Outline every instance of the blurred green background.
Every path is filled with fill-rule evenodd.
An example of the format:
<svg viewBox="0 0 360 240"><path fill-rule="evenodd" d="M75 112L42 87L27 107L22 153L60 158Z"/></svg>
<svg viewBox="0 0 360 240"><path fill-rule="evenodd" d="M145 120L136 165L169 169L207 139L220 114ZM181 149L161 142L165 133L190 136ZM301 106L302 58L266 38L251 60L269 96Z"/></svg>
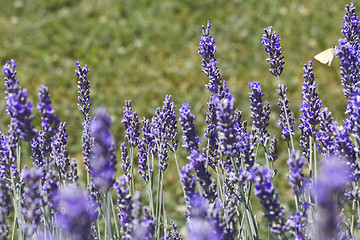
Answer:
<svg viewBox="0 0 360 240"><path fill-rule="evenodd" d="M166 94L171 94L178 110L183 102L189 102L196 117L196 124L199 135L203 135L206 107L210 93L204 86L208 80L201 71L201 56L197 54L199 40L201 36L201 25L206 25L208 18L213 25L209 34L215 39L218 52L216 56L222 76L229 86L235 100L236 107L243 111L244 119L250 120L248 93L248 81L260 81L265 94L264 99L270 102L272 111L270 128L272 133L281 138L280 131L277 127L279 112L276 93L277 81L268 71L267 56L261 43L262 30L271 24L280 35L282 50L285 63L281 81L289 88L288 96L293 114L298 117L300 108L303 65L313 58L318 53L337 44L337 40L342 37L341 28L345 5L350 2L335 0L272 0L204 1L184 0L180 1L94 0L83 1L65 0L19 0L7 1L1 0L0 5L0 63L4 65L6 60L16 59L18 76L22 87L27 88L34 107L38 101L37 92L41 84L47 85L50 91L54 108L61 121L68 121L69 148L71 156L81 156L81 128L82 116L77 109L77 79L74 73L76 61L80 61L82 65L87 64L91 71L88 75L91 85L91 99L94 107L106 106L113 117L113 132L116 138L117 146L124 140L124 129L121 123L124 100L131 99L134 110L138 112L141 120L143 116L150 118L157 107L161 106ZM314 65L319 95L323 102L334 114L335 120L342 121L346 105L341 86L339 70L339 61L337 57L330 67L317 62ZM3 131L7 129L8 119L5 112L4 84L0 84L0 113L2 117L0 123ZM39 126L39 115L36 109L35 125ZM286 155L277 164L285 165ZM169 177L178 182L177 175ZM286 145L280 140L280 148ZM286 174L281 177L286 180Z"/></svg>

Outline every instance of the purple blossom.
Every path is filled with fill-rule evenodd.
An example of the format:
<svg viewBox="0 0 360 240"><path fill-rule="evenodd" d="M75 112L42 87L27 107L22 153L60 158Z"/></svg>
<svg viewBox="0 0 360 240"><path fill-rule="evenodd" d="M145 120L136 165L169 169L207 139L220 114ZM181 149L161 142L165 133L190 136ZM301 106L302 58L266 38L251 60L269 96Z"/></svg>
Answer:
<svg viewBox="0 0 360 240"><path fill-rule="evenodd" d="M43 176L43 169L40 169L33 167L28 170L26 165L22 172L22 178L26 181L27 185L23 191L22 198L23 202L21 211L24 217L25 222L24 229L27 236L32 236L40 222L41 208L43 204L41 195L40 190L40 181Z"/></svg>
<svg viewBox="0 0 360 240"><path fill-rule="evenodd" d="M8 233L9 235L9 225L7 221L7 219L10 213L11 207L9 191L9 187L7 186L5 177L4 176L0 176L0 239L7 239Z"/></svg>
<svg viewBox="0 0 360 240"><path fill-rule="evenodd" d="M342 207L340 203L344 190L350 179L348 174L349 170L342 161L335 157L331 157L328 159L324 159L317 178L314 184L312 194L316 199L317 205L316 214L314 218L314 224L315 238L320 240L331 239L339 239L337 234L343 232L339 215L340 210Z"/></svg>
<svg viewBox="0 0 360 240"><path fill-rule="evenodd" d="M79 110L84 116L84 120L82 124L83 128L82 139L82 146L83 150L82 152L84 163L89 174L90 172L90 168L89 159L92 152L91 152L93 144L93 139L92 134L90 130L90 126L91 119L89 113L90 108L92 103L90 103L90 83L87 79L87 75L90 70L88 69L86 64L82 69L79 62L76 62L77 70L75 70L75 73L78 78L78 86L77 84L78 92L78 98L79 102L77 105Z"/></svg>
<svg viewBox="0 0 360 240"><path fill-rule="evenodd" d="M286 95L288 88L285 88L284 85L280 84L278 89L276 90L279 96L279 100L278 105L279 106L281 111L280 116L278 120L278 124L282 129L282 137L283 139L288 141L291 139L291 135L294 135L294 131L293 127L295 123L295 118L291 116L291 112L289 108L289 101ZM289 121L289 125L287 121L287 119Z"/></svg>
<svg viewBox="0 0 360 240"><path fill-rule="evenodd" d="M256 145L255 137L247 132L243 134L240 148L241 152L241 158L243 161L245 165L245 169L249 169L254 165L255 159L255 154L254 152Z"/></svg>
<svg viewBox="0 0 360 240"><path fill-rule="evenodd" d="M225 225L224 230L222 234L222 239L236 239L238 233L237 224L238 221L237 216L237 209L239 204L238 200L234 194L227 194L226 199L224 205L224 214L223 218Z"/></svg>
<svg viewBox="0 0 360 240"><path fill-rule="evenodd" d="M214 202L217 196L216 188L216 184L214 179L211 179L211 175L207 169L206 166L206 157L202 154L201 154L197 151L193 150L192 149L191 154L188 158L189 162L194 165L195 172L201 187L202 187L204 191L203 196L206 199L210 202Z"/></svg>
<svg viewBox="0 0 360 240"><path fill-rule="evenodd" d="M336 124L334 126L335 121L333 121L333 119L331 115L331 111L330 113L327 108L325 108L320 112L319 117L319 127L316 139L319 143L319 145L318 150L322 153L324 157L328 157L329 156L335 152L335 138L333 134L336 129Z"/></svg>
<svg viewBox="0 0 360 240"><path fill-rule="evenodd" d="M289 167L289 173L287 176L289 179L289 183L292 188L292 192L295 196L299 196L302 192L303 188L304 174L302 173L303 169L302 170L303 166L308 162L304 159L304 155L300 155L300 151L294 152L296 151L292 151L290 157L287 161L287 163Z"/></svg>
<svg viewBox="0 0 360 240"><path fill-rule="evenodd" d="M143 124L142 131L143 136L142 140L142 144L145 144L147 149L149 153L154 153L156 152L156 148L155 144L154 135L151 131L151 124L149 120L144 117L142 121L142 126Z"/></svg>
<svg viewBox="0 0 360 240"><path fill-rule="evenodd" d="M234 127L235 122L234 121L234 99L229 92L222 100L216 95L214 96L214 100L216 112L218 133L219 147L220 154L231 157L237 155L238 151L236 148L236 133Z"/></svg>
<svg viewBox="0 0 360 240"><path fill-rule="evenodd" d="M177 138L177 133L175 109L174 103L171 101L172 99L171 95L167 95L165 98L162 109L161 108L157 108L155 113L152 119L151 127L151 131L154 137L155 143L156 143L159 162L158 166L161 170L165 171L167 167L168 153L169 150L176 151L178 142Z"/></svg>
<svg viewBox="0 0 360 240"><path fill-rule="evenodd" d="M133 209L132 201L132 197L128 188L127 187L128 179L124 176L119 177L119 182L117 181L116 180L113 187L116 191L118 196L117 205L118 216L120 221L121 229L121 234L124 236L123 239L129 239L129 238L131 231L131 223L133 219L132 213Z"/></svg>
<svg viewBox="0 0 360 240"><path fill-rule="evenodd" d="M131 101L129 100L125 102L125 107L123 107L124 116L122 122L125 126L126 130L126 134L125 137L131 147L135 147L139 144L139 140L140 132L139 134L140 123L138 117L137 112L133 112L132 109Z"/></svg>
<svg viewBox="0 0 360 240"><path fill-rule="evenodd" d="M256 134L256 137L260 144L265 145L268 143L270 134L267 132L266 128L269 124L270 106L268 102L266 100L264 106L262 103L262 98L264 95L260 86L260 82L253 81L249 83L249 87L251 91L249 94L250 103L251 117L253 120L253 124L252 128L253 128Z"/></svg>
<svg viewBox="0 0 360 240"><path fill-rule="evenodd" d="M58 129L51 143L52 155L57 166L57 168L60 174L60 177L63 181L72 179L72 174L69 170L70 166L70 160L68 156L67 145L67 141L68 137L66 131L66 122L60 122Z"/></svg>
<svg viewBox="0 0 360 240"><path fill-rule="evenodd" d="M207 139L208 144L207 144L206 148L203 148L203 152L208 156L209 160L209 164L214 170L219 160L218 151L218 134L216 130L217 123L216 110L216 105L214 101L214 96L216 95L212 95L209 100L207 104L208 110L206 114L206 125L205 132L204 134Z"/></svg>
<svg viewBox="0 0 360 240"><path fill-rule="evenodd" d="M228 91L225 81L221 78L218 66L217 65L218 63L214 57L216 52L215 45L215 40L209 35L210 27L212 26L208 20L206 28L202 25L202 36L199 45L200 45L199 49L198 54L202 55L203 59L202 60L202 66L205 68L202 70L209 79L209 83L205 87L210 90L214 94L216 94L222 97L224 96L224 93Z"/></svg>
<svg viewBox="0 0 360 240"><path fill-rule="evenodd" d="M287 225L288 225L290 229L289 231L292 236L294 240L308 240L309 238L307 231L308 227L308 221L307 210L309 209L310 205L309 203L304 203L302 207L303 211L298 211L293 215L287 218Z"/></svg>
<svg viewBox="0 0 360 240"><path fill-rule="evenodd" d="M278 145L278 140L275 135L274 135L272 139L270 140L269 151L269 155L268 157L270 162L275 162L277 160L278 156L278 150L277 143Z"/></svg>
<svg viewBox="0 0 360 240"><path fill-rule="evenodd" d="M183 103L182 106L179 111L180 111L180 118L179 120L181 123L183 134L183 147L184 147L190 152L193 150L198 150L200 142L200 137L195 135L197 134L194 124L194 122L195 116L191 113L190 106L188 103Z"/></svg>
<svg viewBox="0 0 360 240"><path fill-rule="evenodd" d="M358 17L356 14L356 8L355 8L353 3L351 3L350 6L346 4L345 11L345 15L343 18L343 22L342 31L340 31L344 34L346 41L352 44L359 40L360 28L360 22ZM359 44L358 42L355 44Z"/></svg>
<svg viewBox="0 0 360 240"><path fill-rule="evenodd" d="M14 125L14 129L19 137L23 140L28 141L36 134L33 128L32 121L34 117L32 114L33 107L31 102L27 102L27 97L29 96L26 89L21 89L19 85L19 80L15 78L16 74L15 67L16 67L15 60L11 60L11 64L7 61L3 68L3 72L5 81L5 85L7 89L6 94L6 99L7 113L10 117Z"/></svg>
<svg viewBox="0 0 360 240"><path fill-rule="evenodd" d="M191 205L190 200L195 193L196 184L196 180L192 173L195 169L195 165L192 163L188 163L182 167L180 174L180 180L183 184L185 193L186 193L185 200L187 207L188 210L185 212L185 216L188 218L190 217L191 213Z"/></svg>
<svg viewBox="0 0 360 240"><path fill-rule="evenodd" d="M269 70L274 76L279 77L281 74L283 70L284 61L282 59L285 57L281 56L281 50L279 34L276 34L272 26L268 26L270 27L264 29L265 33L262 37L262 41L261 43L265 46L265 50L268 54L269 56L270 57L265 60L270 63L270 67L271 67Z"/></svg>
<svg viewBox="0 0 360 240"><path fill-rule="evenodd" d="M302 88L302 96L303 100L300 111L302 114L299 119L301 123L300 123L299 127L301 134L300 141L300 145L303 149L303 153L304 153L306 157L309 157L309 149L313 146L309 146L310 137L316 138L317 134L317 130L316 128L320 121L321 108L324 108L321 102L316 91L317 86L317 82L314 80L315 76L313 72L312 63L313 62L309 61L307 66L305 63L303 70L304 70L304 82Z"/></svg>
<svg viewBox="0 0 360 240"><path fill-rule="evenodd" d="M262 204L265 210L264 216L267 218L269 227L270 227L270 231L276 235L280 236L284 236L288 229L283 218L285 211L278 201L279 195L275 194L275 191L273 187L271 175L271 171L267 168L255 165L249 170L249 178L254 184L254 192L256 196L260 199L260 203Z"/></svg>
<svg viewBox="0 0 360 240"><path fill-rule="evenodd" d="M86 121L89 117L89 113L90 107L92 103L90 103L90 83L88 79L87 81L87 74L91 70L87 68L87 64L85 64L85 67L81 68L81 64L77 60L76 65L78 69L74 71L76 72L75 73L78 78L78 86L77 84L78 92L79 96L78 97L79 102L77 105L80 112L84 115Z"/></svg>
<svg viewBox="0 0 360 240"><path fill-rule="evenodd" d="M142 141L138 146L138 151L137 155L139 160L139 164L138 168L139 168L138 174L140 174L145 181L148 182L150 178L150 173L154 172L149 163L149 155L148 151L144 142Z"/></svg>
<svg viewBox="0 0 360 240"><path fill-rule="evenodd" d="M179 232L178 232L176 224L172 221L174 220L170 220L170 230L171 236L173 240L183 240L183 238Z"/></svg>
<svg viewBox="0 0 360 240"><path fill-rule="evenodd" d="M114 179L114 175L116 171L115 167L116 161L116 157L114 139L110 131L111 120L107 113L105 109L98 109L96 112L96 116L91 125L91 130L93 133L94 138L94 142L93 153L90 159L90 163L91 171L93 179L95 186L99 190L106 191L113 185Z"/></svg>
<svg viewBox="0 0 360 240"><path fill-rule="evenodd" d="M43 199L44 205L45 205L52 209L54 208L54 199L55 195L59 189L60 183L58 179L58 172L57 172L55 167L54 162L49 162L51 163L47 165L47 169L44 178L42 186L43 194Z"/></svg>
<svg viewBox="0 0 360 240"><path fill-rule="evenodd" d="M124 172L124 176L129 180L133 177L130 171L131 167L130 159L128 155L128 151L125 143L123 141L120 146L121 155L122 165L121 163L121 168Z"/></svg>
<svg viewBox="0 0 360 240"><path fill-rule="evenodd" d="M60 123L57 117L54 113L55 112L52 107L51 104L50 95L47 87L43 85L39 88L39 93L38 95L40 100L37 105L37 108L42 116L42 119L41 126L43 130L46 133L47 147L50 143L50 138L56 133L58 125Z"/></svg>
<svg viewBox="0 0 360 240"><path fill-rule="evenodd" d="M74 184L67 186L59 192L55 197L56 209L57 209L56 218L56 222L57 226L61 228L64 232L68 233L71 239L81 240L85 240L90 239L90 234L91 222L95 220L98 216L97 208L97 204L93 202L86 196L81 188Z"/></svg>
<svg viewBox="0 0 360 240"><path fill-rule="evenodd" d="M353 45L349 42L344 39L339 39L339 45L337 48L337 54L340 59L340 72L342 76L341 82L344 89L343 90L344 94L347 99L351 98L354 94L359 94L359 80L358 80L360 73L360 65L359 58L360 52L359 48L360 45Z"/></svg>
<svg viewBox="0 0 360 240"><path fill-rule="evenodd" d="M192 209L191 218L188 222L188 240L221 240L221 230L217 224L217 220L212 217L208 212L211 211L212 206L207 203L207 201L198 195L191 196L191 203Z"/></svg>

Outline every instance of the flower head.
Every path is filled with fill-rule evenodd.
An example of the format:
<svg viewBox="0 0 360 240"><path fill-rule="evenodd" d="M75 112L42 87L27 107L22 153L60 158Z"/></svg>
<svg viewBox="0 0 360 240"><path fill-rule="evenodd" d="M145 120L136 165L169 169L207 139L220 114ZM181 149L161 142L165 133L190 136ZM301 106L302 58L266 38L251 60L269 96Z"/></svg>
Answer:
<svg viewBox="0 0 360 240"><path fill-rule="evenodd" d="M184 147L189 151L198 149L200 142L200 137L195 135L197 134L194 124L194 122L195 116L191 113L190 109L190 105L187 103L183 103L182 106L179 111L180 111L180 118L179 120L181 123L182 128L183 132L183 147Z"/></svg>
<svg viewBox="0 0 360 240"><path fill-rule="evenodd" d="M100 190L107 191L112 185L114 181L114 175L116 171L115 167L116 161L116 156L113 136L111 135L110 128L111 121L105 109L98 109L96 112L96 116L91 125L91 129L93 133L94 138L94 142L93 153L90 159L90 166L92 175L94 179L94 183L96 187Z"/></svg>
<svg viewBox="0 0 360 240"><path fill-rule="evenodd" d="M262 42L261 42L265 47L265 51L269 54L269 58L265 59L270 63L270 67L272 67L268 70L275 76L279 77L281 74L283 70L284 61L282 59L285 57L281 56L281 50L279 34L276 34L272 26L268 26L270 27L264 29L265 33L262 37Z"/></svg>

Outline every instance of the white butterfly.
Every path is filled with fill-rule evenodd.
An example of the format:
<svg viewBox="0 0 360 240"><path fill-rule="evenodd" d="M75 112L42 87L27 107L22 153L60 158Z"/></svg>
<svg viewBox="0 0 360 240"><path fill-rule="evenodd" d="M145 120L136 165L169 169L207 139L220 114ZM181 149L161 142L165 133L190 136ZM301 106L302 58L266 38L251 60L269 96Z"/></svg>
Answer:
<svg viewBox="0 0 360 240"><path fill-rule="evenodd" d="M333 47L328 49L314 56L314 58L324 64L328 64L329 67L336 53L336 51L337 47L335 46Z"/></svg>

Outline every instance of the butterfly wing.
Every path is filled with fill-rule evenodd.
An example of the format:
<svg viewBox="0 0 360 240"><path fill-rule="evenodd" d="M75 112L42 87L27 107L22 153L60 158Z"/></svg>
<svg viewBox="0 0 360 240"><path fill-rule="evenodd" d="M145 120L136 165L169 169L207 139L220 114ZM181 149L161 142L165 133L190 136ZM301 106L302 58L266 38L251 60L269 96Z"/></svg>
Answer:
<svg viewBox="0 0 360 240"><path fill-rule="evenodd" d="M324 64L330 63L329 64L329 66L334 56L332 52L333 52L331 47L330 49L328 49L314 56L315 59Z"/></svg>

